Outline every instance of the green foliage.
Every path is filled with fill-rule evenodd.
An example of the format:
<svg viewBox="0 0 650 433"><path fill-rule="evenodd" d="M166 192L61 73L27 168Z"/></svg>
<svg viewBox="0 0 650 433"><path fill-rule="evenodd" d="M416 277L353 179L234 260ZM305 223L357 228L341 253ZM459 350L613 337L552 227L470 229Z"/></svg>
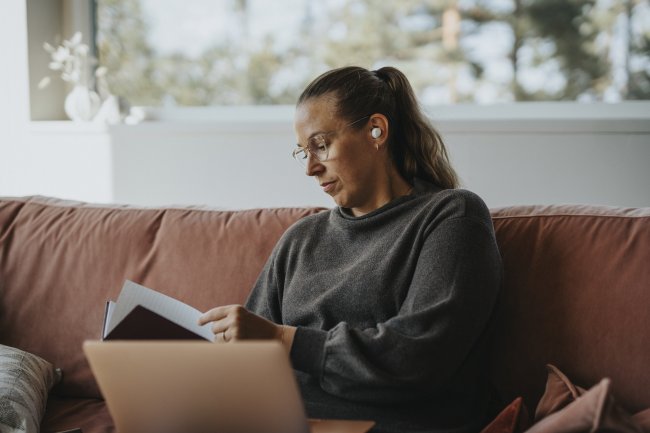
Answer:
<svg viewBox="0 0 650 433"><path fill-rule="evenodd" d="M177 105L292 104L310 79L327 69L352 64L372 68L390 64L404 70L419 95L435 94L450 102L472 102L478 100L478 89L489 86L497 100L574 100L585 97L601 100L606 90L615 87L612 65L608 56L614 24L620 16L626 15L629 23L636 7L647 6L648 0L619 0L614 8L603 9L596 0L512 0L509 7L495 8L492 0L403 0L396 2L381 0L347 0L339 8L328 7L328 0L305 0L305 11L325 5L327 13L316 16L305 13L301 34L291 45L280 50L273 35L250 48L245 38L217 42L206 49L198 59L181 52L157 53L148 42L148 25L138 0L97 0L97 41L100 63L108 68L107 80L112 93L125 97L135 105L160 105L171 99ZM644 34L630 36L627 69L628 82L624 89L618 89L624 99L650 99L650 31L646 25ZM512 76L509 82L492 82L489 73L492 59L487 59L468 42L470 38L483 38L486 30L496 25L508 30L511 38L498 43L510 43L510 53L505 59L511 66ZM246 19L250 1L237 0L229 2L234 19L241 19L242 35L249 34ZM532 71L553 71L534 83L526 79ZM559 73L564 79L558 87Z"/></svg>
<svg viewBox="0 0 650 433"><path fill-rule="evenodd" d="M609 73L609 65L595 49L595 40L598 35L598 30L591 21L589 13L595 4L595 0L538 0L531 3L526 10L534 35L551 41L555 48L554 52L550 54L548 58L554 58L559 62L562 73L566 79L566 84L562 92L555 98L567 100L575 100L582 94L591 90L596 82L604 78ZM523 99L537 99L531 95L526 93Z"/></svg>
<svg viewBox="0 0 650 433"><path fill-rule="evenodd" d="M645 67L642 66L635 70L628 68L630 75L629 84L627 90L627 99L634 100L645 100L650 99L650 67L647 60L650 59L650 30L637 39L632 41L631 50L631 60L640 60L642 64L645 63Z"/></svg>
<svg viewBox="0 0 650 433"><path fill-rule="evenodd" d="M109 87L114 94L126 97L132 101L137 101L137 105L158 105L160 100L165 93L156 79L156 72L155 62L149 61L156 58L146 39L146 23L143 18L138 0L100 0L98 10L97 25L101 30L97 36L97 46L100 63L108 68L107 80Z"/></svg>

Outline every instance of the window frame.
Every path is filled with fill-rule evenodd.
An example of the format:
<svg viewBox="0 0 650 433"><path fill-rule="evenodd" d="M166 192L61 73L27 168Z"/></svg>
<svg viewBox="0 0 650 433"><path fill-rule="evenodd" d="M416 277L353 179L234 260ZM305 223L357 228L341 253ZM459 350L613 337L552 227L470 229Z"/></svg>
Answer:
<svg viewBox="0 0 650 433"><path fill-rule="evenodd" d="M538 131L564 133L574 133L582 131L619 132L642 133L650 130L650 101L624 101L616 103L567 101L563 102L546 101L501 103L488 105L470 104L455 104L423 107L434 123L442 125L453 132L498 131ZM280 105L245 106L178 107L170 108L144 107L148 120L179 125L215 122L226 128L250 128L251 124L274 129L283 127L292 119L293 107ZM93 34L96 26L95 0L51 0L60 11L61 20L50 27L51 38L32 43L38 36L32 29L40 27L28 13L31 8L27 7L27 35L30 42L28 50L40 49L43 53L42 44L46 40L52 40L56 33L60 35L71 35L76 31L81 31L83 35ZM37 88L39 78L48 72L46 63L33 66L32 57L38 53L29 52L29 73L30 107L44 103L57 107L44 117L34 118L33 112L30 120L62 120L66 118L62 110L64 93L59 92L60 100L48 101L45 93ZM86 40L92 51L96 52L95 42ZM36 7L37 0L25 0L27 4ZM65 83L58 83L62 89Z"/></svg>

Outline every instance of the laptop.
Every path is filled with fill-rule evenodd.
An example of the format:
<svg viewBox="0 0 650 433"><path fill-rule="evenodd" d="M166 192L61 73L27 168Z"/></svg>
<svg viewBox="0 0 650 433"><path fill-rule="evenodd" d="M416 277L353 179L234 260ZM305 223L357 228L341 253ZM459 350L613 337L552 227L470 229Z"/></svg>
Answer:
<svg viewBox="0 0 650 433"><path fill-rule="evenodd" d="M321 420L308 420L294 374L284 347L278 342L262 341L222 344L199 341L86 341L82 347L119 433L365 433L375 424L371 421Z"/></svg>

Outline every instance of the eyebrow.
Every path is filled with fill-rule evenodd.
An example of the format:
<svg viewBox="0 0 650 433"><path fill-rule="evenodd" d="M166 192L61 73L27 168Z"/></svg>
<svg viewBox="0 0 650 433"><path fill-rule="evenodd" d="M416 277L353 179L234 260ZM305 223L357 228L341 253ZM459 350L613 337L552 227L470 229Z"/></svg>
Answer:
<svg viewBox="0 0 650 433"><path fill-rule="evenodd" d="M315 131L317 132L313 132L308 138L308 141L315 137L316 136L320 135L324 135L328 133L328 131Z"/></svg>
<svg viewBox="0 0 650 433"><path fill-rule="evenodd" d="M328 131L317 131L313 133L308 137L307 142L308 142L314 138L315 137L321 135L327 135L328 133ZM300 148L306 149L306 147L302 146L298 141L296 144L297 147L302 147Z"/></svg>

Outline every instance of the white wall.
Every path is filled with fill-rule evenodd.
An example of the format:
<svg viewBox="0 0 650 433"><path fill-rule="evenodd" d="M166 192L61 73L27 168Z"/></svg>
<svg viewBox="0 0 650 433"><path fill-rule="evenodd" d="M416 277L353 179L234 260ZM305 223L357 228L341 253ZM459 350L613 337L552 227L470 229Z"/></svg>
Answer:
<svg viewBox="0 0 650 433"><path fill-rule="evenodd" d="M465 184L484 198L491 207L514 204L584 203L634 207L650 206L650 134L622 134L614 135L581 133L561 136L551 134L513 134L501 135L449 134L454 160Z"/></svg>
<svg viewBox="0 0 650 433"><path fill-rule="evenodd" d="M29 75L27 5L25 0L5 0L0 6L0 39L7 42L3 48L3 66L0 70L0 89L2 96L0 103L0 195L13 195L17 196L39 194L91 201L108 202L112 200L112 169L110 151L110 138L103 129L92 125L76 125L69 122L30 122L31 118L39 119L45 117L58 118L62 101L52 102L50 93L37 90L35 84L46 71L42 65L47 63L47 54L42 48L43 42L52 40L57 29L48 25L42 27L32 22L31 46L46 60ZM44 13L54 14L72 0L30 0L30 7ZM32 51L32 64L39 56ZM33 99L30 111L30 94Z"/></svg>
<svg viewBox="0 0 650 433"><path fill-rule="evenodd" d="M321 193L315 182L309 182L299 164L291 158L290 153L295 146L291 120L287 119L275 128L265 128L260 125L220 125L199 123L181 124L144 124L135 128L125 127L112 129L111 135L114 141L113 158L116 170L113 186L116 201L151 205L168 204L209 204L213 206L232 208L271 207L308 205L331 205L330 200Z"/></svg>
<svg viewBox="0 0 650 433"><path fill-rule="evenodd" d="M521 204L581 203L639 207L650 206L650 102L628 102L621 104L594 104L580 105L568 103L521 103L514 106L503 105L488 107L439 107L430 111L449 145L453 160L466 186L480 194L491 207Z"/></svg>
<svg viewBox="0 0 650 433"><path fill-rule="evenodd" d="M4 41L2 66L0 70L0 188L0 194L20 176L17 160L20 156L20 145L22 138L22 128L28 118L27 65L27 47L25 17L25 2L18 0L4 1L0 6L0 40Z"/></svg>
<svg viewBox="0 0 650 433"><path fill-rule="evenodd" d="M650 205L650 123L633 104L613 107L618 113L604 115L596 113L593 107L583 107L581 115L569 120L567 114L558 113L573 108L565 104L551 104L544 114L531 112L544 107L523 105L515 112L509 107L509 115L502 114L489 121L480 113L468 113L460 121L459 107L438 114L436 123L446 140L452 160L463 182L463 186L480 194L491 207L522 204L583 203L637 207ZM293 107L275 108L274 121L251 123L226 118L243 109L215 110L205 118L179 122L159 121L133 127L123 126L109 130L113 140L114 196L116 201L151 205L204 203L231 208L270 206L332 205L331 199L320 191L315 181L305 177L303 169L289 157L295 138L292 131ZM258 111L252 116L264 119L264 114ZM252 117L242 113L240 119ZM650 111L650 103L642 107Z"/></svg>
<svg viewBox="0 0 650 433"><path fill-rule="evenodd" d="M332 202L289 156L295 139L292 128L293 107L218 109L203 111L190 110L174 114L176 121L165 119L133 126L106 127L102 125L30 121L26 13L25 0L6 0L0 7L0 36L6 41L4 66L0 71L0 196L41 194L94 202L115 202L147 205L192 204L231 208L315 205L331 206ZM650 205L650 103L602 106L555 104L481 107L436 107L431 113L448 144L451 156L466 187L479 193L491 207L516 204L584 203L639 207Z"/></svg>

